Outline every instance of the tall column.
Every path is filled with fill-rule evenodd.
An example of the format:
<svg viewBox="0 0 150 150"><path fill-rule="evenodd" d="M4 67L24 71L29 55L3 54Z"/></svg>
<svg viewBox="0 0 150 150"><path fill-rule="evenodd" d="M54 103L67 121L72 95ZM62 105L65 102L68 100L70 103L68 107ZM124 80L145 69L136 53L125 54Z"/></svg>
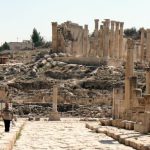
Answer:
<svg viewBox="0 0 150 150"><path fill-rule="evenodd" d="M146 94L150 94L150 68L148 68L150 67L146 68Z"/></svg>
<svg viewBox="0 0 150 150"><path fill-rule="evenodd" d="M58 46L57 44L58 44L57 30L57 22L52 22L52 48L53 50L57 50Z"/></svg>
<svg viewBox="0 0 150 150"><path fill-rule="evenodd" d="M115 41L114 38L115 38L114 33L114 23L116 22L112 21L111 22L111 27L110 40L110 50L109 55L110 53L110 58L113 58L114 54L113 56L114 52L114 45L115 47L114 42Z"/></svg>
<svg viewBox="0 0 150 150"><path fill-rule="evenodd" d="M96 31L100 30L98 29L99 25L99 19L95 19L94 22L95 20L95 31Z"/></svg>
<svg viewBox="0 0 150 150"><path fill-rule="evenodd" d="M119 56L119 22L116 22L115 36L115 56L118 60Z"/></svg>
<svg viewBox="0 0 150 150"><path fill-rule="evenodd" d="M140 32L141 30L141 42L140 40L141 48L141 61L142 63L145 59L145 55L144 46L144 42L145 38L144 33L145 32L144 28L141 28Z"/></svg>
<svg viewBox="0 0 150 150"><path fill-rule="evenodd" d="M60 116L57 110L57 101L58 93L58 89L57 85L54 85L53 88L53 99L52 106L52 110L49 115L49 121L60 121Z"/></svg>
<svg viewBox="0 0 150 150"><path fill-rule="evenodd" d="M140 47L138 43L136 44L135 45L135 52L134 53L135 57L134 61L137 62L141 61L140 60Z"/></svg>
<svg viewBox="0 0 150 150"><path fill-rule="evenodd" d="M150 62L150 29L147 29L147 33L146 44L146 61L149 62Z"/></svg>
<svg viewBox="0 0 150 150"><path fill-rule="evenodd" d="M104 54L103 52L104 56L104 58L106 61L109 57L109 28L110 20L108 19L106 19L104 23Z"/></svg>
<svg viewBox="0 0 150 150"><path fill-rule="evenodd" d="M95 25L94 38L94 44L93 42L94 50L94 56L97 56L98 54L98 49L99 51L98 46L98 37L99 31L98 33L99 27L99 19L95 19Z"/></svg>
<svg viewBox="0 0 150 150"><path fill-rule="evenodd" d="M127 41L127 48L128 46L127 51L127 56L126 63L125 78L125 108L126 110L130 109L132 105L131 104L132 91L131 82L131 77L133 77L133 71L134 67L133 60L133 54L134 44L133 40L129 39Z"/></svg>
<svg viewBox="0 0 150 150"><path fill-rule="evenodd" d="M57 86L54 86L53 89L53 105L52 110L55 112L57 112L57 102L58 90Z"/></svg>
<svg viewBox="0 0 150 150"><path fill-rule="evenodd" d="M120 29L119 42L119 58L122 59L123 57L123 27L124 23L122 22L120 22Z"/></svg>
<svg viewBox="0 0 150 150"><path fill-rule="evenodd" d="M88 25L85 25L84 27L83 40L83 56L87 56L88 54L88 33L89 33L88 29Z"/></svg>
<svg viewBox="0 0 150 150"><path fill-rule="evenodd" d="M102 57L103 55L103 26L101 24L98 37L99 51L99 56Z"/></svg>

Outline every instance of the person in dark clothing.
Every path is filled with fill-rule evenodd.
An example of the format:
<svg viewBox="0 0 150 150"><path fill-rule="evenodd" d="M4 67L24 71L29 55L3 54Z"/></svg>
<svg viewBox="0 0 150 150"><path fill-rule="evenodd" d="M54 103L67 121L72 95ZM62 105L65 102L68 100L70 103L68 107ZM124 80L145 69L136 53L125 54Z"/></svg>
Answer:
<svg viewBox="0 0 150 150"><path fill-rule="evenodd" d="M2 117L4 121L5 128L5 132L9 132L10 128L10 122L12 121L13 117L13 113L11 109L10 110L9 105L6 101L5 106L5 107L2 111Z"/></svg>

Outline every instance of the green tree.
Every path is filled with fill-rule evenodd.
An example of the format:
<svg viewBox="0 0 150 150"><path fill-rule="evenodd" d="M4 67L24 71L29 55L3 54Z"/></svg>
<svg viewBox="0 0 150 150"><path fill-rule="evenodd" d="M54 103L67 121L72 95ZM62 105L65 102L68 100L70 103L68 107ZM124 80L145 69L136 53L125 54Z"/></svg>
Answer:
<svg viewBox="0 0 150 150"><path fill-rule="evenodd" d="M31 36L32 41L35 47L38 47L43 45L44 44L44 40L43 37L41 37L39 32L38 32L34 27L33 32Z"/></svg>
<svg viewBox="0 0 150 150"><path fill-rule="evenodd" d="M139 39L140 37L140 30L138 30L134 27L126 29L125 28L124 33L125 37L127 37L135 39Z"/></svg>
<svg viewBox="0 0 150 150"><path fill-rule="evenodd" d="M10 48L7 42L3 43L4 44L0 47L0 51L5 50L10 50Z"/></svg>

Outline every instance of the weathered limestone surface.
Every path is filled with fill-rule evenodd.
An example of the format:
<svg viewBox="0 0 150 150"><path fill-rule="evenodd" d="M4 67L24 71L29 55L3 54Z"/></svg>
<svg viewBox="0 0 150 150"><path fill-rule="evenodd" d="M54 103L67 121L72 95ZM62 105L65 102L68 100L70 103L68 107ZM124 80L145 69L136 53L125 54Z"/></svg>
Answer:
<svg viewBox="0 0 150 150"><path fill-rule="evenodd" d="M86 127L96 132L97 133L103 133L107 135L120 142L121 143L134 148L138 150L149 150L150 148L150 143L149 145L150 137L149 135L145 135L141 134L138 132L136 132L131 130L127 130L109 126L104 126L88 124L87 123Z"/></svg>
<svg viewBox="0 0 150 150"><path fill-rule="evenodd" d="M141 57L140 61L143 62L145 57L144 43L145 39L144 34L144 28L141 28L141 38L140 42L141 48Z"/></svg>
<svg viewBox="0 0 150 150"><path fill-rule="evenodd" d="M146 47L146 61L148 61L149 63L150 55L150 29L147 29L147 34Z"/></svg>
<svg viewBox="0 0 150 150"><path fill-rule="evenodd" d="M0 150L12 150L14 144L17 139L18 138L22 128L24 126L25 122L24 120L20 120L20 119L14 124L16 125L10 128L10 132L8 133L4 132L4 128L3 121L0 121Z"/></svg>
<svg viewBox="0 0 150 150"><path fill-rule="evenodd" d="M13 150L25 150L23 149L30 150L34 150L32 149L40 150L44 149L55 150L81 150L79 149L88 150L97 150L95 149L104 150L117 150L115 149L122 150L132 150L132 148L123 145L119 143L113 139L109 137L104 134L97 134L90 131L88 130L90 129L85 128L85 122L81 122L80 123L78 119L65 119L65 118L60 122L46 122L42 121L38 122L28 122L24 128L18 141L17 141Z"/></svg>
<svg viewBox="0 0 150 150"><path fill-rule="evenodd" d="M119 56L119 22L115 22L116 26L115 33L115 58L117 58L118 60Z"/></svg>
<svg viewBox="0 0 150 150"><path fill-rule="evenodd" d="M120 22L120 29L119 42L119 58L122 59L123 57L123 53L126 53L124 52L123 51L123 27L124 23L122 22Z"/></svg>

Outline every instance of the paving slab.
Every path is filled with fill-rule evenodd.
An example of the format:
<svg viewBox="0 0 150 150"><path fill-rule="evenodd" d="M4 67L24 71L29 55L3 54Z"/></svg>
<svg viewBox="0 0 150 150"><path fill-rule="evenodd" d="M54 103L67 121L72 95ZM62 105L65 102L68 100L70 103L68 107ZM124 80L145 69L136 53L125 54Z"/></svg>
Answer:
<svg viewBox="0 0 150 150"><path fill-rule="evenodd" d="M20 132L24 125L26 121L21 119L17 119L19 120L15 123L15 126L11 124L10 131L11 132L4 132L4 125L3 121L0 121L0 150L12 150L13 147L15 142L16 142L17 139L20 133Z"/></svg>
<svg viewBox="0 0 150 150"><path fill-rule="evenodd" d="M27 122L22 131L20 137L17 141L13 149L14 150L133 150L133 148L124 145L119 143L119 142L108 136L102 133L101 134L97 134L90 130L86 128L85 127L85 122L81 121L79 121L79 119L68 118L64 118L60 120L62 121L35 121Z"/></svg>
<svg viewBox="0 0 150 150"><path fill-rule="evenodd" d="M111 137L116 140L126 145L134 148L138 150L150 150L150 134L142 134L138 132L136 132L133 130L128 130L115 127L109 126L102 126L95 123L95 124L88 123L87 122L86 127L98 133L104 133L104 134L109 136L110 137Z"/></svg>

